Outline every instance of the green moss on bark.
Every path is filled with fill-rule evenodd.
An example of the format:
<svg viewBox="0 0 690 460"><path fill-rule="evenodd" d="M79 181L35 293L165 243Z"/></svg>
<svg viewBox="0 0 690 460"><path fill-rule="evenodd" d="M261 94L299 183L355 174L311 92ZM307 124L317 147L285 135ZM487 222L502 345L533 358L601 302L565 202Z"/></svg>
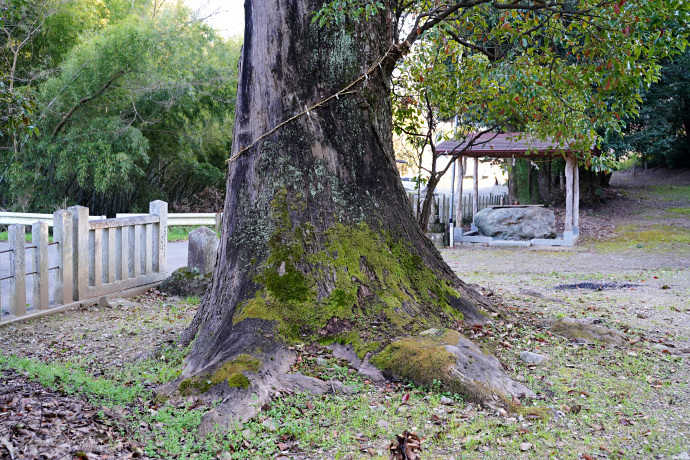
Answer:
<svg viewBox="0 0 690 460"><path fill-rule="evenodd" d="M276 321L281 335L289 341L322 340L327 337L346 337L357 344L358 353L378 349L382 339L420 331L430 327L461 320L463 316L449 305L449 298L458 296L457 292L423 263L421 258L408 243L399 241L384 233L376 232L363 223L351 226L337 224L322 233L317 243L315 229L309 224L303 224L294 229L290 226L291 212L299 212L288 204L285 192L278 194L272 205L275 232L270 239L269 246L270 254L255 279L262 288L235 313L234 323L247 318L258 318Z"/></svg>
<svg viewBox="0 0 690 460"><path fill-rule="evenodd" d="M243 354L236 357L235 359L224 364L214 372L210 373L205 373L189 379L184 380L180 382L179 389L180 393L184 395L203 393L207 391L212 387L226 380L229 387L235 387L248 388L250 384L249 380L244 374L244 372L258 372L261 368L261 362L257 359L249 355Z"/></svg>

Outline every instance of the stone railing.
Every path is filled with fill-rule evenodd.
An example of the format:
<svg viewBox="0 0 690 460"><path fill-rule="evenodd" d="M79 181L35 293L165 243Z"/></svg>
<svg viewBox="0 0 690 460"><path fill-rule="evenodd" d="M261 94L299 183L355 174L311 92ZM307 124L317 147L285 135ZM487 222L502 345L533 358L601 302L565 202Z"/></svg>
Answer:
<svg viewBox="0 0 690 460"><path fill-rule="evenodd" d="M102 296L123 293L129 290L147 287L164 280L167 269L167 203L160 201L150 202L150 214L134 217L94 220L90 220L87 208L79 206L57 211L53 215L53 243L49 242L47 221L39 221L32 224L32 244L26 245L24 224L9 225L9 248L0 252L0 256L7 254L9 258L9 275L0 278L0 302L10 315L0 316L0 324L62 310L75 305L96 302ZM9 281L9 293L7 305L2 294L3 281ZM33 285L28 303L26 285L27 276L32 276ZM28 260L33 269L27 273L26 250L33 251L33 256ZM50 297L51 283L53 288L52 301Z"/></svg>

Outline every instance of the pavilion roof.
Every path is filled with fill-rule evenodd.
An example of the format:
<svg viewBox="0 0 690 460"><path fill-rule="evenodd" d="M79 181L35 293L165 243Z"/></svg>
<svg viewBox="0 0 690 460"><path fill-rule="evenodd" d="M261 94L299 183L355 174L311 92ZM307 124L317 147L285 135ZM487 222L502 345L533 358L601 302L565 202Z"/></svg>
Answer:
<svg viewBox="0 0 690 460"><path fill-rule="evenodd" d="M570 149L561 147L551 137L544 140L535 139L527 134L519 132L509 133L487 133L480 135L473 145L462 154L465 157L472 157L476 158L483 157L504 158L514 156L520 158L563 158L565 154L571 152ZM438 154L450 154L460 151L469 143L469 139L462 143L452 140L441 142L435 147ZM472 134L468 138L473 138Z"/></svg>

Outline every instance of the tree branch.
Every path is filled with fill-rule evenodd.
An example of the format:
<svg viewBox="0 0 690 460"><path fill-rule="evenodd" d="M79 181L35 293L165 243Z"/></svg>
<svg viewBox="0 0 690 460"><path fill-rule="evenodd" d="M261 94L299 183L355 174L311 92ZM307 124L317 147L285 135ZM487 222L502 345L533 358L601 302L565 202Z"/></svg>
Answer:
<svg viewBox="0 0 690 460"><path fill-rule="evenodd" d="M52 134L53 138L57 135L70 118L73 116L76 111L90 101L100 96L120 77L128 72L124 70L119 70L113 74L105 84L97 91L91 95L83 98L62 117L61 121L56 126Z"/></svg>

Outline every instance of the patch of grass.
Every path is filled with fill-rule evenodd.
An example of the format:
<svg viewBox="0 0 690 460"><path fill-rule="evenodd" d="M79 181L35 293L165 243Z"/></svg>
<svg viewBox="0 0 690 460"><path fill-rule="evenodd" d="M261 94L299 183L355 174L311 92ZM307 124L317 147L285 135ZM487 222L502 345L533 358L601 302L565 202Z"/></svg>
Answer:
<svg viewBox="0 0 690 460"><path fill-rule="evenodd" d="M88 400L96 404L126 404L132 402L143 393L144 389L140 382L134 382L126 387L119 382L104 378L95 378L83 369L70 363L64 364L48 364L37 362L27 358L12 356L0 356L0 366L25 371L30 379L39 381L42 385L62 391L67 394L81 394L86 396Z"/></svg>
<svg viewBox="0 0 690 460"><path fill-rule="evenodd" d="M197 228L201 226L168 226L168 242L172 242L187 241L189 238L189 233ZM220 236L218 232L216 233Z"/></svg>
<svg viewBox="0 0 690 460"><path fill-rule="evenodd" d="M8 231L3 231L1 232L0 233L0 242L7 242L9 239L8 235ZM32 237L31 232L29 229L25 234L25 241L28 243L32 242ZM53 242L53 238L52 234L49 234L49 242Z"/></svg>
<svg viewBox="0 0 690 460"><path fill-rule="evenodd" d="M679 215L688 216L690 216L690 208L668 208L670 209L666 209L666 211ZM677 216L673 216L671 217L675 217Z"/></svg>
<svg viewBox="0 0 690 460"><path fill-rule="evenodd" d="M189 296L182 299L181 303L186 304L192 306L196 306L200 304L201 300L202 299L198 296Z"/></svg>
<svg viewBox="0 0 690 460"><path fill-rule="evenodd" d="M110 378L124 385L130 382L136 382L148 385L159 385L173 380L181 374L185 358L189 353L191 346L185 348L181 348L173 345L162 349L160 353L155 358L144 360L134 363L128 363L119 371L110 374Z"/></svg>
<svg viewBox="0 0 690 460"><path fill-rule="evenodd" d="M280 454L280 443L296 447L308 458L366 458L351 455L363 446L370 447L373 458L387 458L386 443L403 430L411 430L423 437L424 458L447 458L451 455L471 459L496 458L575 458L584 453L591 455L602 445L624 458L649 458L658 453L678 453L684 442L672 433L663 432L663 422L648 416L646 404L671 384L670 377L680 363L663 359L647 349L616 349L597 346L575 346L564 339L548 335L538 327L523 323L511 325L498 323L486 327L481 338L472 339L486 346L509 340L518 349L530 349L552 357L543 366L528 366L511 353L502 353L502 357L524 383L548 401L524 401L519 413L501 417L455 398L452 406L442 405L439 383L423 387L401 384L378 387L365 383L361 375L352 373L336 358L320 355L326 361L318 365L316 356L306 356L296 370L328 380L334 378L354 387L355 394L322 395L293 394L274 400L253 419L216 432L202 440L195 432L207 408L192 408L192 402L142 406L135 401L138 396L147 398L148 390L135 383L127 390L122 382L107 378L93 379L83 371L73 367L33 362L27 359L3 358L3 365L24 369L52 388L71 388L89 398L95 396L101 404L129 404L133 409L128 421L136 428L143 420L151 426L151 432L140 432L138 440L151 458L184 458L213 459L226 454L224 458L274 458ZM520 446L524 441L533 444L529 451L521 453ZM181 362L183 351L174 357L169 350L170 361ZM410 394L406 404L402 404L404 394ZM661 389L652 388L658 381L663 385ZM678 385L675 390L685 391L684 385ZM621 423L621 418L635 424ZM56 383L55 374L62 375Z"/></svg>
<svg viewBox="0 0 690 460"><path fill-rule="evenodd" d="M652 186L648 188L651 193L660 197L664 201L690 201L690 186Z"/></svg>

